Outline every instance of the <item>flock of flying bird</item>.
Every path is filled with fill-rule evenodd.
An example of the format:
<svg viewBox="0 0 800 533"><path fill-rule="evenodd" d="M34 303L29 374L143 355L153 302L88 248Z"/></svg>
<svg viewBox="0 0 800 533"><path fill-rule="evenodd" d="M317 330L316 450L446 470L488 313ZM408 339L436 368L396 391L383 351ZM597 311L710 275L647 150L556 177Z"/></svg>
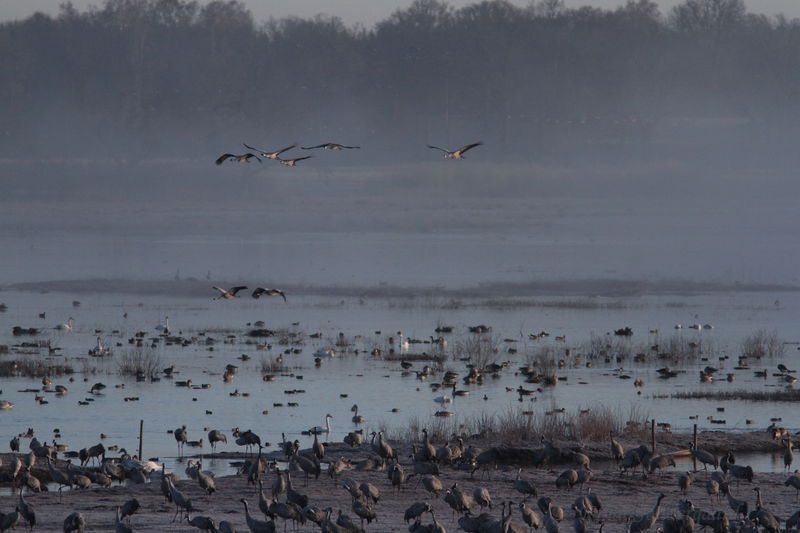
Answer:
<svg viewBox="0 0 800 533"><path fill-rule="evenodd" d="M261 163L261 158L273 160L287 166L295 166L299 162L311 158L311 155L301 157L286 159L281 157L282 154L297 147L296 144L274 151L261 150L245 143L242 144L249 150L252 150L258 153L248 152L240 155L228 153L224 153L215 161L218 166L227 161L243 163L249 163L252 158ZM435 146L427 145L430 149L440 150L443 154L443 157L447 159L464 159L465 152L482 144L482 142L478 142L469 144L455 150L449 150ZM334 143L329 142L314 146L306 147L301 147L302 150L324 149L329 150L359 149L361 146L351 146Z"/></svg>

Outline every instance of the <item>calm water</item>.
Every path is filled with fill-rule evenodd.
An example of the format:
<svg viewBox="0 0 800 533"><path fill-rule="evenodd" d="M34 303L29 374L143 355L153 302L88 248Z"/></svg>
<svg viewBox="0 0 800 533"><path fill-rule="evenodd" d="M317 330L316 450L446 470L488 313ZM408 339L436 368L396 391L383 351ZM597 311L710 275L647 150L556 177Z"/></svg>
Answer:
<svg viewBox="0 0 800 533"><path fill-rule="evenodd" d="M14 402L15 408L0 413L3 440L34 426L39 440L50 441L54 427L61 429L61 441L74 450L100 442L100 432L108 435L104 445L116 444L136 453L139 419L144 419L144 456L174 458L178 447L167 430L186 424L191 440L206 438L207 429L252 428L262 439L276 444L283 433L307 446L311 440L300 433L313 425L323 426L326 412L333 415L331 440L339 440L355 427L350 420L354 402L366 418L365 433L375 429L402 430L412 417L424 422L440 408L428 384L412 376L402 377L399 364L368 355L371 348L389 348L387 337L401 330L408 338L429 339L439 323L455 327L446 351L467 337L467 326L489 324L501 350L496 360L513 362L500 379L488 379L483 386L459 386L473 393L450 403L454 424L478 414L502 414L521 407L538 411L565 407L569 413L601 403L627 415L633 408L681 431L696 422L703 428L764 429L778 412L787 428L800 426L800 412L770 403L667 400L652 397L678 390L734 390L784 386L778 378L757 379L751 370L734 371L742 338L760 329L773 330L788 344L800 339L796 318L800 309L800 294L732 293L690 296L655 296L608 299L581 299L576 305L552 306L556 298L536 298L551 305L490 308L465 300L458 309L445 308L439 298L355 299L289 296L288 304L277 298L212 301L210 292L190 298L107 294L97 295L1 291L0 299L9 309L0 315L0 344L12 345L32 338L11 336L13 325L43 328L38 338L64 349L53 361L69 363L77 372L72 383L65 376L52 381L69 387L66 395L47 394L48 404L39 406L25 389L42 387L38 379L0 378L1 398ZM569 379L538 395L536 403L519 402L517 394L506 390L526 384L513 370L544 345L578 352L591 339L627 325L634 329L633 346L643 348L677 334L715 349L708 361L687 362L680 377L667 381L657 380L656 364L630 364L627 374L646 383L641 390L617 377L616 364L564 369L559 374ZM193 336L202 332L218 341L213 345L157 346L161 367L176 365L176 378L150 383L118 378L119 359L129 347L127 340L140 330L156 337L155 327L168 317L172 333ZM306 333L302 354L283 356L292 373L269 383L261 380L260 360L277 356L284 348L274 338L272 350L258 350L246 340L247 323L264 319L266 327ZM315 368L314 351L331 346L341 331L361 353L338 354ZM700 384L696 370L708 364L736 374L735 381ZM761 364L773 372L780 361L792 368L800 367L797 345L786 344L785 358ZM97 337L116 351L114 356L101 359L85 356ZM782 469L771 456L748 460L759 472ZM221 375L228 362L240 367L232 383L223 383ZM672 329L675 324L711 323L712 330ZM176 387L173 380L188 380L211 387L199 390ZM51 328L73 316L74 331L61 332ZM108 386L102 395L92 396L87 390L98 380ZM552 334L546 341L528 341L528 334L544 330ZM445 367L464 373L463 362L451 359ZM226 461L213 461L210 468L229 472ZM727 420L723 426L709 424L708 416ZM412 345L411 351L431 350L431 344ZM555 335L566 335L566 344L554 341ZM86 397L95 398L88 406L77 404ZM222 450L239 450L232 440ZM287 395L284 391L296 389L305 392ZM252 357L246 362L238 359L243 353ZM308 338L310 333L322 333L319 339ZM516 343L502 343L505 338L517 339ZM127 397L139 397L139 401L123 401ZM45 354L24 356L45 359ZM732 357L720 362L723 353ZM225 344L226 335L236 336Z"/></svg>

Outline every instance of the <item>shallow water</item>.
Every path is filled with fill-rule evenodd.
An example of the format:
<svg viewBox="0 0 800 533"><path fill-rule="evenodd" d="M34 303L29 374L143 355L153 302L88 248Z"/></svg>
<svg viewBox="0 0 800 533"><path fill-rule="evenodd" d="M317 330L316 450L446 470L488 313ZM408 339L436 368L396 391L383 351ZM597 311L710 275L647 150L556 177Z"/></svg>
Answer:
<svg viewBox="0 0 800 533"><path fill-rule="evenodd" d="M64 349L53 361L68 363L77 370L72 383L66 376L52 379L70 390L64 395L47 394L48 405L40 405L22 389L42 387L38 379L1 378L2 398L16 403L13 409L0 412L3 439L33 426L40 441L50 441L53 428L61 429L60 441L74 450L100 442L100 433L106 434L105 445L116 444L136 454L139 420L144 419L144 456L170 461L179 451L169 430L186 424L190 440L206 439L208 429L223 429L230 438L223 450L239 450L230 437L230 428L252 429L273 446L283 434L307 447L311 439L300 433L313 425L323 426L326 412L333 416L331 433L325 440L338 441L356 427L350 420L354 403L366 419L365 433L380 428L402 431L412 419L423 425L441 407L432 399L450 391L431 391L428 383L402 374L399 364L368 355L372 347L389 348L387 337L401 330L408 338L429 339L438 324L453 326L447 353L466 338L468 325L490 324L499 349L496 360L513 362L497 379L487 379L483 385L460 385L472 393L447 405L457 425L482 414L501 415L520 408L540 413L562 407L571 412L603 404L625 416L632 412L672 425L673 430L688 430L694 422L704 429L764 430L772 416L781 416L784 427L800 426L800 412L767 402L680 400L653 398L679 390L732 390L783 387L778 378L756 379L752 370L775 367L781 361L791 368L799 367L797 345L787 343L784 357L749 370L734 371L741 339L759 329L775 330L785 342L800 339L795 321L800 305L797 293L731 293L688 296L651 296L608 299L573 299L539 298L540 306L489 307L465 299L457 309L436 298L348 299L311 296L252 300L212 301L213 291L190 298L123 294L36 293L8 290L0 292L0 300L9 306L0 316L0 344L12 345L32 338L11 336L13 325L44 328L38 338ZM645 347L677 334L714 348L709 360L687 362L680 377L665 382L657 378L658 361L631 365L623 370L633 379L619 380L618 364L570 367L558 372L568 380L520 403L518 395L506 388L530 387L513 371L544 345L579 353L592 336L603 336L625 325L634 329L631 344ZM167 316L173 333L190 337L202 333L219 341L213 345L167 346L160 342L155 349L162 367L176 365L177 375L152 383L119 378L117 365L137 330L154 337ZM258 350L246 341L247 323L263 319L269 328L305 332L305 343L300 354L283 356L292 371L273 382L261 381L261 358L275 357L285 348L272 339L272 350ZM341 331L361 353L338 354L315 367L313 352L331 346ZM736 375L735 381L700 384L696 371L709 364ZM85 355L98 336L116 352L111 358L93 358ZM770 455L747 460L758 472L783 469ZM714 323L714 330L673 330L675 324ZM232 383L223 383L221 375L228 362L240 368ZM210 385L207 389L176 388L175 379ZM75 317L74 331L63 332L51 328ZM527 334L545 330L552 335L544 341L530 341ZM108 385L101 395L92 395L87 391L95 381ZM209 468L230 473L227 461L209 461ZM464 374L464 363L450 359L444 366ZM411 346L413 352L432 351L430 343ZM726 419L724 425L712 425L707 417ZM635 378L646 382L640 390L632 385ZM566 335L566 343L554 341L556 335ZM231 344L224 342L226 335L236 335ZM318 340L307 337L314 332L322 333ZM506 351L509 345L519 350L515 355ZM245 362L238 359L243 353L252 358ZM77 403L91 397L90 406ZM237 391L250 396L230 396ZM305 392L285 394L297 388Z"/></svg>

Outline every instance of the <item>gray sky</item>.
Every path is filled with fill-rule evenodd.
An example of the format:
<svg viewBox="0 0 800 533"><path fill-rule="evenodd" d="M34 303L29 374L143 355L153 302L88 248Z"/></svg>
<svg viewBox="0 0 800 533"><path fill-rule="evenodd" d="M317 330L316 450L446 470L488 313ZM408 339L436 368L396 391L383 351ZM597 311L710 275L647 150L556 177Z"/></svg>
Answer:
<svg viewBox="0 0 800 533"><path fill-rule="evenodd" d="M308 16L320 13L332 14L341 17L347 24L358 23L369 25L386 17L397 8L408 6L412 0L244 0L255 16L256 20L264 20L270 16L283 17L289 15ZM0 0L0 20L24 18L37 11L56 14L59 4L64 0ZM749 11L771 15L779 13L783 13L791 18L800 17L800 0L746 0ZM566 4L571 7L589 5L609 8L624 4L626 0L566 0ZM103 0L73 0L73 4L80 9L92 4L101 4ZM657 0L663 13L681 0ZM458 7L475 2L475 0L449 0L449 4ZM511 0L518 5L527 5L529 0Z"/></svg>

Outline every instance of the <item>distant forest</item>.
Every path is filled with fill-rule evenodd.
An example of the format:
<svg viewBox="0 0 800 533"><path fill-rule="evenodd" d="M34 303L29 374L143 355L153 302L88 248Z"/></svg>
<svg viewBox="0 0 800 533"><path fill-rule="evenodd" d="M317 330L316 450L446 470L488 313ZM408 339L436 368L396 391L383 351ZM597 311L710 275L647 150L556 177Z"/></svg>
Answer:
<svg viewBox="0 0 800 533"><path fill-rule="evenodd" d="M501 0L481 1L457 10L438 0L417 0L372 27L348 26L336 17L288 18L256 21L241 1L108 0L83 12L66 3L55 17L39 14L0 26L0 158L126 157L131 158L214 157L223 150L236 150L242 141L272 149L294 142L359 144L387 158L414 159L425 143L456 146L480 139L493 145L493 154L522 158L561 157L580 150L669 150L735 143L775 150L796 149L800 111L800 21L749 13L743 0L687 0L665 13L650 0L630 0L620 9L566 8L560 0L540 0L522 8Z"/></svg>

